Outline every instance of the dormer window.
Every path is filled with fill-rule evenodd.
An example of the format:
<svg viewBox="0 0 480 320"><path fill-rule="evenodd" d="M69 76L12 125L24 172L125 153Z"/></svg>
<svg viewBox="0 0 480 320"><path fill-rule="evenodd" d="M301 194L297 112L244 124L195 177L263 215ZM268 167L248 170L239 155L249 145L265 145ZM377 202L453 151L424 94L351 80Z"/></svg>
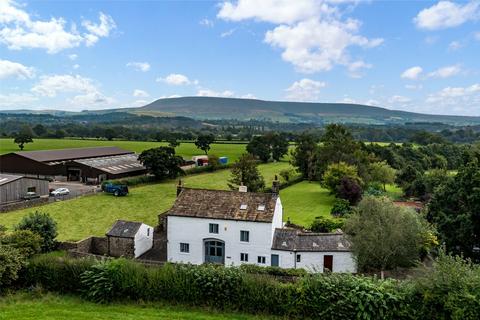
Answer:
<svg viewBox="0 0 480 320"><path fill-rule="evenodd" d="M246 210L247 208L247 204L241 204L240 206L240 210Z"/></svg>
<svg viewBox="0 0 480 320"><path fill-rule="evenodd" d="M263 205L258 205L257 210L261 211L265 211L265 205L261 204Z"/></svg>

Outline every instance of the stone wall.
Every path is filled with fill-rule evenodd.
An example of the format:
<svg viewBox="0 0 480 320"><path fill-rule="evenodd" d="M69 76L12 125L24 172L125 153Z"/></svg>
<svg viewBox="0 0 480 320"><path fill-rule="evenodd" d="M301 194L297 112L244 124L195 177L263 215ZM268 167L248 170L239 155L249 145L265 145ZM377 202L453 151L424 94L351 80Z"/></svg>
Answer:
<svg viewBox="0 0 480 320"><path fill-rule="evenodd" d="M7 204L1 204L0 207L0 213L23 209L41 205L49 202L49 198L47 197L40 197L40 198L15 202Z"/></svg>
<svg viewBox="0 0 480 320"><path fill-rule="evenodd" d="M120 257L133 258L135 257L134 252L134 240L135 239L131 238L108 237L108 255L114 257Z"/></svg>
<svg viewBox="0 0 480 320"><path fill-rule="evenodd" d="M58 249L63 250L74 251L78 253L89 253L97 255L108 255L108 242L106 237L96 237L92 236L84 239L77 242L63 242L59 243Z"/></svg>

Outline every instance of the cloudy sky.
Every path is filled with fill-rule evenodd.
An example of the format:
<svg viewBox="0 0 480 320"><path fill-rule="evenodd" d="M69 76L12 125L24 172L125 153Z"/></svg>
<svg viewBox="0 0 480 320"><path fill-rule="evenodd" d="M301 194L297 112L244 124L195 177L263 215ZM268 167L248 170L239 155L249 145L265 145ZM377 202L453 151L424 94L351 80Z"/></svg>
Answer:
<svg viewBox="0 0 480 320"><path fill-rule="evenodd" d="M360 103L410 111L439 114L480 115L480 0L456 2L446 1L377 1L315 0L148 1L20 1L0 0L0 109L58 109L74 111L109 108L141 106L160 97L205 96L241 97L276 100Z"/></svg>

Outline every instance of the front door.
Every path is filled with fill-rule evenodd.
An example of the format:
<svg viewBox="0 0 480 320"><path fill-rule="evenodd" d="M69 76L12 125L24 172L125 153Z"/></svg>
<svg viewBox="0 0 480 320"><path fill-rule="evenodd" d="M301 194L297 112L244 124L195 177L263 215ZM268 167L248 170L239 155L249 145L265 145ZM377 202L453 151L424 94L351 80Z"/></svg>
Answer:
<svg viewBox="0 0 480 320"><path fill-rule="evenodd" d="M271 266L276 267L280 266L279 265L279 255L277 254L272 254L271 257Z"/></svg>
<svg viewBox="0 0 480 320"><path fill-rule="evenodd" d="M324 262L323 271L326 272L332 272L333 270L333 256L331 255L324 255Z"/></svg>
<svg viewBox="0 0 480 320"><path fill-rule="evenodd" d="M225 246L224 242L217 240L206 240L205 243L205 263L207 263L224 264L225 250Z"/></svg>

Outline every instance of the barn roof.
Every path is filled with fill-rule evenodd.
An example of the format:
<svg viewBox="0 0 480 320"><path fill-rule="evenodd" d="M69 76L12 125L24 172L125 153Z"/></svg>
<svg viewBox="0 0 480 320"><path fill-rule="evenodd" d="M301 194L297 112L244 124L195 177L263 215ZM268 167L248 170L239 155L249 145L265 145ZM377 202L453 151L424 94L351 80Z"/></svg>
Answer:
<svg viewBox="0 0 480 320"><path fill-rule="evenodd" d="M62 161L80 159L99 157L118 155L128 154L132 154L134 152L115 147L110 146L106 147L77 148L68 149L48 150L31 151L27 151L15 152L15 154L40 162L47 162Z"/></svg>
<svg viewBox="0 0 480 320"><path fill-rule="evenodd" d="M343 233L315 233L303 232L296 229L286 228L277 228L275 231L273 240L272 249L277 250L281 250L303 252L327 252L350 251L350 244L344 237Z"/></svg>
<svg viewBox="0 0 480 320"><path fill-rule="evenodd" d="M134 238L139 229L142 224L141 222L137 222L121 220L117 220L112 227L106 234L108 236L126 238Z"/></svg>
<svg viewBox="0 0 480 320"><path fill-rule="evenodd" d="M24 176L19 175L15 175L5 174L1 173L3 174L0 174L0 185L3 185L14 181L19 179L23 177Z"/></svg>
<svg viewBox="0 0 480 320"><path fill-rule="evenodd" d="M119 155L104 157L91 158L74 160L75 162L112 174L120 174L128 172L141 171L146 169L138 160L138 156L134 154L127 154L123 155Z"/></svg>
<svg viewBox="0 0 480 320"><path fill-rule="evenodd" d="M170 216L177 216L201 218L263 222L271 222L273 218L277 197L269 193L260 193L201 189L183 188L176 200L172 208L165 213Z"/></svg>

